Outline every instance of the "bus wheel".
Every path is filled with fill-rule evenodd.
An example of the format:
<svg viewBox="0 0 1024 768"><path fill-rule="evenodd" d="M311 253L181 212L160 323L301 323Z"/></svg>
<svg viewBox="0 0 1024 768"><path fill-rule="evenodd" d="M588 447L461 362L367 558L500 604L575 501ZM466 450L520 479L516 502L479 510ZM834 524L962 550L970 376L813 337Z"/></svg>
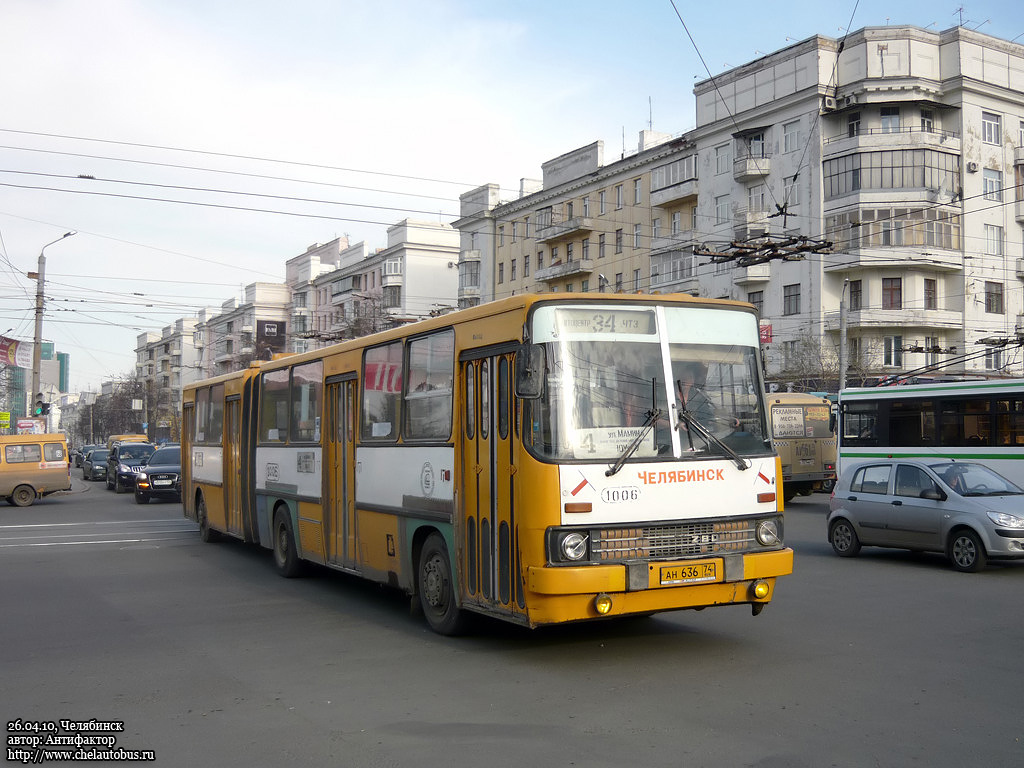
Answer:
<svg viewBox="0 0 1024 768"><path fill-rule="evenodd" d="M457 635L465 630L467 616L457 605L450 561L444 540L439 534L433 533L425 541L420 554L418 569L417 587L421 606L428 623L433 631L443 635Z"/></svg>
<svg viewBox="0 0 1024 768"><path fill-rule="evenodd" d="M952 533L948 547L948 556L954 568L962 572L977 572L985 567L987 558L984 547L977 534L968 529L961 529Z"/></svg>
<svg viewBox="0 0 1024 768"><path fill-rule="evenodd" d="M273 550L275 565L279 574L287 578L293 578L299 575L301 571L301 562L298 556L290 516L286 510L281 510L275 515L273 533Z"/></svg>
<svg viewBox="0 0 1024 768"><path fill-rule="evenodd" d="M211 528L209 523L206 505L205 504L205 498L200 494L197 500L197 514L201 541L207 543L215 541L219 538L218 533Z"/></svg>
<svg viewBox="0 0 1024 768"><path fill-rule="evenodd" d="M10 497L11 502L14 506L23 507L27 507L32 505L36 497L36 493L31 486L22 484L16 487Z"/></svg>
<svg viewBox="0 0 1024 768"><path fill-rule="evenodd" d="M851 523L845 519L839 518L832 523L829 530L829 540L835 553L842 557L854 557L859 553L861 546L859 539Z"/></svg>

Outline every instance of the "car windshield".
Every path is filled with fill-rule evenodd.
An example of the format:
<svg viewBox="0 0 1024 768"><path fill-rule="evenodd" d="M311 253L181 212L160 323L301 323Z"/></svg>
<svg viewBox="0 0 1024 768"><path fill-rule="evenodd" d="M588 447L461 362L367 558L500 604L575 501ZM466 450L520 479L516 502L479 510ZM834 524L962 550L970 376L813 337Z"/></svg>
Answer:
<svg viewBox="0 0 1024 768"><path fill-rule="evenodd" d="M153 446L132 446L121 449L119 458L123 461L131 460L132 461L143 461L148 459L154 451Z"/></svg>
<svg viewBox="0 0 1024 768"><path fill-rule="evenodd" d="M88 454L87 459L94 462L99 461L105 461L109 454L109 450L103 449L105 450L93 450Z"/></svg>
<svg viewBox="0 0 1024 768"><path fill-rule="evenodd" d="M180 464L180 448L162 448L154 452L150 458L148 463L152 465L167 465Z"/></svg>
<svg viewBox="0 0 1024 768"><path fill-rule="evenodd" d="M953 491L962 496L991 496L1024 494L1023 490L1007 479L983 465L971 463L948 462L928 465Z"/></svg>

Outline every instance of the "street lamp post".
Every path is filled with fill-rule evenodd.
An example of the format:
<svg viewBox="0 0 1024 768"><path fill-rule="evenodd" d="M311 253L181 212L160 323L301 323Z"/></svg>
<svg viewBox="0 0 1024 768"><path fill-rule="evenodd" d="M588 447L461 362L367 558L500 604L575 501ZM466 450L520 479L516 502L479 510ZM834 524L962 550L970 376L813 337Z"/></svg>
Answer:
<svg viewBox="0 0 1024 768"><path fill-rule="evenodd" d="M45 260L45 248L75 234L75 231L69 231L57 239L42 246L38 259L37 286L35 308L35 320L33 354L32 383L30 394L30 403L34 403L40 392L41 368L42 324L44 304Z"/></svg>

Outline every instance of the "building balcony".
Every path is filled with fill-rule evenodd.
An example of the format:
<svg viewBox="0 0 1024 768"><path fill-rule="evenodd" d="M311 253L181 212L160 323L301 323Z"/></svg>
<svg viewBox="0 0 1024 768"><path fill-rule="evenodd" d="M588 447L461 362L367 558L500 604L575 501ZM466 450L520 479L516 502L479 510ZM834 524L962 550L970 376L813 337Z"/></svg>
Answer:
<svg viewBox="0 0 1024 768"><path fill-rule="evenodd" d="M825 139L823 143L823 161L833 157L852 153L862 150L932 148L959 154L962 148L962 143L959 134L949 131L925 131L916 126L908 128L884 131L879 128L862 130L852 136L847 133Z"/></svg>
<svg viewBox="0 0 1024 768"><path fill-rule="evenodd" d="M1024 258L1016 258L1016 277L1019 279L1024 279Z"/></svg>
<svg viewBox="0 0 1024 768"><path fill-rule="evenodd" d="M535 238L538 242L547 243L563 240L590 233L593 229L593 221L592 217L577 216L563 221L536 228Z"/></svg>
<svg viewBox="0 0 1024 768"><path fill-rule="evenodd" d="M466 249L459 252L459 263L468 262L479 262L481 259L481 253L479 249Z"/></svg>
<svg viewBox="0 0 1024 768"><path fill-rule="evenodd" d="M1016 200L1014 204L1015 218L1018 223L1024 224L1024 200Z"/></svg>
<svg viewBox="0 0 1024 768"><path fill-rule="evenodd" d="M699 295L700 291L700 279L692 274L684 277L677 276L670 274L658 275L656 274L651 276L651 289L664 293L686 293L694 295Z"/></svg>
<svg viewBox="0 0 1024 768"><path fill-rule="evenodd" d="M534 279L538 281L548 281L560 279L577 275L588 275L593 272L594 268L593 260L589 259L576 259L569 261L565 261L536 270L534 274Z"/></svg>
<svg viewBox="0 0 1024 768"><path fill-rule="evenodd" d="M404 283L403 276L399 274L400 275L383 275L381 278L381 283L383 287L396 286L402 286Z"/></svg>
<svg viewBox="0 0 1024 768"><path fill-rule="evenodd" d="M765 177L771 173L772 162L770 156L764 155L759 156L753 155L738 156L734 161L733 176L736 181L743 182Z"/></svg>
<svg viewBox="0 0 1024 768"><path fill-rule="evenodd" d="M650 202L653 207L670 207L688 201L698 199L698 180L694 178L657 190L652 190L650 194Z"/></svg>
<svg viewBox="0 0 1024 768"><path fill-rule="evenodd" d="M1015 147L1014 150L1014 165L1024 165L1024 147Z"/></svg>
<svg viewBox="0 0 1024 768"><path fill-rule="evenodd" d="M738 285L745 285L749 284L770 281L770 263L764 263L743 267L736 267L733 276L733 282Z"/></svg>
<svg viewBox="0 0 1024 768"><path fill-rule="evenodd" d="M940 330L955 331L963 328L963 314L955 311L938 310L905 309L889 310L870 309L870 310L847 311L847 331L859 328L876 330L893 328L902 329L901 335L907 336L910 330ZM840 311L825 312L824 318L827 330L836 331L840 328Z"/></svg>
<svg viewBox="0 0 1024 768"><path fill-rule="evenodd" d="M899 268L905 270L914 268L953 273L964 272L963 255L956 251L937 250L924 252L914 249L893 247L891 248L866 248L826 254L824 268L825 273L838 273L862 271L876 271L883 268Z"/></svg>
<svg viewBox="0 0 1024 768"><path fill-rule="evenodd" d="M662 253L674 251L679 251L690 253L697 242L694 231L689 230L674 234L657 236L652 238L650 252L652 256Z"/></svg>

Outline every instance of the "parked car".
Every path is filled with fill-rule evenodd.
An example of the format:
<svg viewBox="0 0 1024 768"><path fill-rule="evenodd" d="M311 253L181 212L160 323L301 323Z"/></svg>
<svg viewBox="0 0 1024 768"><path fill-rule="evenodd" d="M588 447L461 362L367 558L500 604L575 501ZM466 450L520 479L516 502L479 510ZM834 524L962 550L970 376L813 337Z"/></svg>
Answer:
<svg viewBox="0 0 1024 768"><path fill-rule="evenodd" d="M901 548L944 553L957 571L974 572L984 568L988 559L1024 558L1024 490L982 464L944 460L881 460L857 466L840 477L832 494L827 524L828 538L836 554L845 557L856 556L863 545Z"/></svg>
<svg viewBox="0 0 1024 768"><path fill-rule="evenodd" d="M136 475L148 463L149 459L156 449L154 445L148 443L132 442L121 442L114 445L110 450L107 461L106 488L119 493L130 491L134 491Z"/></svg>
<svg viewBox="0 0 1024 768"><path fill-rule="evenodd" d="M181 450L179 446L159 448L149 458L149 462L136 474L135 502L141 504L148 503L151 498L163 498L181 502Z"/></svg>
<svg viewBox="0 0 1024 768"><path fill-rule="evenodd" d="M89 451L82 463L83 479L91 481L105 479L107 470L107 460L110 452L107 449L100 447L96 447Z"/></svg>
<svg viewBox="0 0 1024 768"><path fill-rule="evenodd" d="M87 455L94 449L103 447L102 445L96 444L87 444L73 449L72 454L75 468L81 468Z"/></svg>

